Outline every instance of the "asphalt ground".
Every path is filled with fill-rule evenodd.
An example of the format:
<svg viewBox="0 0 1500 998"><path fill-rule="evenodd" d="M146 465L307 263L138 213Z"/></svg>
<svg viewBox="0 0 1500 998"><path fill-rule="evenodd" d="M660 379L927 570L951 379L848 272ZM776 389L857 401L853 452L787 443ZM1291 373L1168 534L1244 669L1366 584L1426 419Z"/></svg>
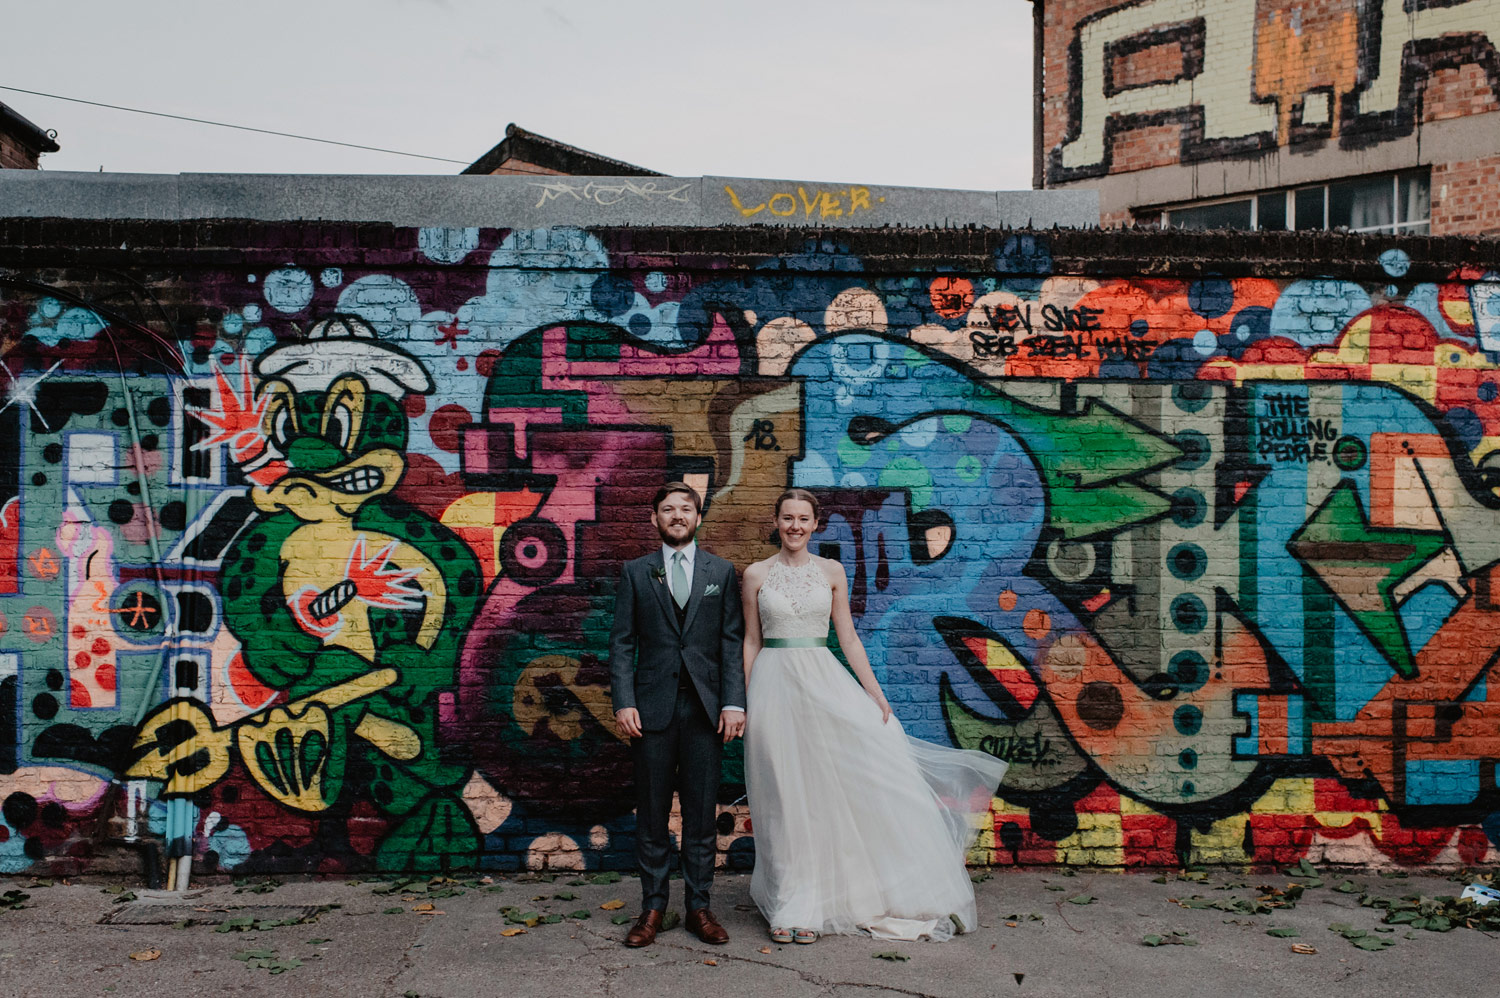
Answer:
<svg viewBox="0 0 1500 998"><path fill-rule="evenodd" d="M1174 996L1405 992L1435 995L1484 995L1493 987L1500 937L1462 924L1446 932L1383 924L1378 899L1459 894L1464 884L1449 877L1322 871L1318 881L1277 873L1063 874L1053 871L976 873L980 926L949 943L891 943L859 937L827 937L812 945L773 945L749 899L747 875L719 876L713 906L732 937L727 946L705 946L681 927L665 932L651 948L628 950L620 943L640 900L637 881L593 874L513 875L406 884L340 879L219 883L179 895L147 892L126 881L0 881L0 995L141 996L160 998L230 992L241 995L461 996L829 996Z"/></svg>

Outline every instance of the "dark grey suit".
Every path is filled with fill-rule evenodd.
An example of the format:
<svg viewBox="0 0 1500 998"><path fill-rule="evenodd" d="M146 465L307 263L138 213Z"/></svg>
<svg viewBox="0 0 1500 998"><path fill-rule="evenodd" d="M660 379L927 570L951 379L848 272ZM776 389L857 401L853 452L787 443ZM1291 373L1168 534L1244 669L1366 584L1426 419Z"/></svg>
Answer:
<svg viewBox="0 0 1500 998"><path fill-rule="evenodd" d="M690 597L685 609L679 611L669 591L661 549L625 564L620 574L610 646L613 708L617 711L634 707L639 711L643 736L633 741L637 802L636 854L641 873L644 908L665 910L668 898L670 842L669 823L673 791L678 793L682 812L681 861L688 912L708 906L715 858L716 812L722 741L717 729L722 706L746 706L742 659L743 619L734 565L698 547L694 558Z"/></svg>

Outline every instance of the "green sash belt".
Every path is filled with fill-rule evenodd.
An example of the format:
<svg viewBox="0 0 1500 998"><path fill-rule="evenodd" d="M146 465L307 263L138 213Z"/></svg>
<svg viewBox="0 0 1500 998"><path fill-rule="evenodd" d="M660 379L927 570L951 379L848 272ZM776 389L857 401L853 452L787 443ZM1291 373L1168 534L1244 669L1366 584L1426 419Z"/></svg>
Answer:
<svg viewBox="0 0 1500 998"><path fill-rule="evenodd" d="M827 637L797 637L795 638L772 638L764 639L763 644L764 648L804 648L827 647Z"/></svg>

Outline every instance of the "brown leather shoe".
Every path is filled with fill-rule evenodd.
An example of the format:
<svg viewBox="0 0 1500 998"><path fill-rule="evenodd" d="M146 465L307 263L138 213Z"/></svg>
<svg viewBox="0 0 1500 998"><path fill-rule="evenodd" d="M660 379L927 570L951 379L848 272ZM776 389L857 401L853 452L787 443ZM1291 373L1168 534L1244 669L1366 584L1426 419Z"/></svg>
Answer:
<svg viewBox="0 0 1500 998"><path fill-rule="evenodd" d="M710 910L705 907L688 913L684 923L687 929L705 943L716 945L726 944L729 940L729 935Z"/></svg>
<svg viewBox="0 0 1500 998"><path fill-rule="evenodd" d="M653 943L658 932L661 928L664 916L662 911L651 909L647 909L641 913L626 935L624 942L625 946L635 948L645 947Z"/></svg>

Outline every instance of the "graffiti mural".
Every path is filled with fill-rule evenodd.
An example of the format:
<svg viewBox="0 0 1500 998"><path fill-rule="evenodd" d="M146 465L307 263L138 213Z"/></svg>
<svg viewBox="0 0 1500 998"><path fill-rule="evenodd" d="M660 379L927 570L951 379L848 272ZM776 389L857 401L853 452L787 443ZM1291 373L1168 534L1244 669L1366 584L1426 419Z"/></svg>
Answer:
<svg viewBox="0 0 1500 998"><path fill-rule="evenodd" d="M1178 153L1160 161L1190 162L1253 154L1291 144L1336 140L1345 148L1362 148L1411 134L1424 116L1423 99L1430 82L1441 73L1466 74L1459 104L1425 109L1439 118L1500 108L1500 4L1493 0L1373 0L1367 3L1339 0L1291 4L1269 0L1144 0L1121 4L1104 4L1066 28L1066 94L1066 131L1050 151L1049 179L1061 183L1113 172L1113 139L1124 132L1172 126Z"/></svg>
<svg viewBox="0 0 1500 998"><path fill-rule="evenodd" d="M234 268L196 266L150 292L36 273L0 272L0 801L0 870L86 864L121 816L163 835L170 801L192 819L184 844L206 869L262 872L626 867L632 860L630 757L609 712L607 637L619 564L654 547L645 509L662 480L685 479L706 498L702 543L741 565L769 553L768 503L789 484L816 490L828 512L813 549L847 569L855 621L898 716L919 737L989 752L1012 763L975 859L997 863L1346 862L1455 865L1485 861L1500 836L1494 726L1500 715L1500 438L1500 272L1469 264L1432 276L1391 242L1340 276L1105 277L1055 264L1047 236L1010 235L983 267L868 259L826 240L727 266L639 254L626 230L397 229L381 254L274 247ZM754 861L738 751L726 754L719 842L728 867Z"/></svg>

